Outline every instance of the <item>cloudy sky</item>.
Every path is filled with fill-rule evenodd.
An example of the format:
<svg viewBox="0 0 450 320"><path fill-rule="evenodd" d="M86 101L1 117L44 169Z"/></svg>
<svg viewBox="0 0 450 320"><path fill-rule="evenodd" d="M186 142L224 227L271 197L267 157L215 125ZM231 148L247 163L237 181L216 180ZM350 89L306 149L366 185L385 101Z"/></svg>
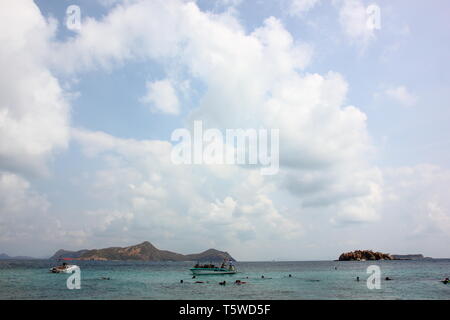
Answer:
<svg viewBox="0 0 450 320"><path fill-rule="evenodd" d="M157 247L183 253L199 252L212 247L230 252L237 260L300 260L335 259L343 250L370 249L393 253L420 253L435 257L450 257L450 121L450 5L448 1L285 0L275 1L243 0L36 0L0 1L0 251L13 255L50 256L57 248L74 249L132 245L147 240ZM263 176L255 166L209 165L174 165L171 160L171 133L178 128L191 128L194 120L202 120L206 128L275 128L280 130L280 169L277 175ZM81 30L69 30L66 24L66 8L77 4L81 11ZM367 7L374 3L380 10L379 28L369 28Z"/></svg>

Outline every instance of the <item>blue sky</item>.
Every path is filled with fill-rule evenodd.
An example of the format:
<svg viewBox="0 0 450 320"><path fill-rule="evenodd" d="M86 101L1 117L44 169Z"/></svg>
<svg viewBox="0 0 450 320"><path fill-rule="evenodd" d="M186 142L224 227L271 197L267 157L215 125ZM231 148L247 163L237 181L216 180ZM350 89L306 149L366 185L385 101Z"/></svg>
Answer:
<svg viewBox="0 0 450 320"><path fill-rule="evenodd" d="M2 5L2 12L16 19L3 18L1 32L2 53L0 64L7 72L2 76L0 106L0 189L4 195L0 196L0 250L13 255L47 256L59 248L74 249L129 245L147 240L161 248L186 253L217 247L243 260L299 259L335 259L341 252L360 248L399 253L419 253L439 257L450 257L446 244L450 238L450 204L445 191L450 187L449 153L450 85L450 32L448 25L450 6L446 1L375 1L352 0L212 1L65 1L37 0ZM225 166L174 166L168 159L171 132L178 128L191 128L193 120L203 120L207 126L221 129L263 127L280 129L280 174L262 178L255 169ZM81 31L69 31L65 25L65 9L73 3L81 8ZM365 26L367 6L374 3L380 8L381 29L371 30Z"/></svg>

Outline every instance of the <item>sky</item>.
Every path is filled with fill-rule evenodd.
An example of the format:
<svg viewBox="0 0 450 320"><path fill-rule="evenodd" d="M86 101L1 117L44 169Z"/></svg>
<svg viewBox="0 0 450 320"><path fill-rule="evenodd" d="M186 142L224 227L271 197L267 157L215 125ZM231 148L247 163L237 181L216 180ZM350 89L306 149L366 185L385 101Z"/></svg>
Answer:
<svg viewBox="0 0 450 320"><path fill-rule="evenodd" d="M0 252L46 258L61 248L72 250L132 245L148 240L158 248L187 254L214 248L228 252L238 260L335 260L341 253L357 249L370 249L395 254L420 253L434 257L450 257L450 132L447 125L450 119L450 5L448 1L283 0L277 1L241 0L22 0L0 2L0 198ZM257 166L212 164L174 165L170 155L176 143L170 139L175 129L193 127L194 121L202 121L204 128L229 129L279 129L279 172L262 176ZM71 4L80 8L80 28L73 30L65 12Z"/></svg>

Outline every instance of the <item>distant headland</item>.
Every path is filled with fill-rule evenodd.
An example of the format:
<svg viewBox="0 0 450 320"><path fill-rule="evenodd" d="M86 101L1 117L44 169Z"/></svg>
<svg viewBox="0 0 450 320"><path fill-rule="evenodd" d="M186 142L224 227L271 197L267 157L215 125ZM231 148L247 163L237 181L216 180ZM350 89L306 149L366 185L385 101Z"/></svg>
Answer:
<svg viewBox="0 0 450 320"><path fill-rule="evenodd" d="M1 254L0 255L0 260L31 260L36 259L36 258L25 256L10 256L4 253L3 253Z"/></svg>
<svg viewBox="0 0 450 320"><path fill-rule="evenodd" d="M356 250L351 252L343 253L339 256L339 261L360 261L383 260L414 260L433 259L429 257L425 257L421 254L408 254L404 255L384 253L380 252L375 252L371 250Z"/></svg>
<svg viewBox="0 0 450 320"><path fill-rule="evenodd" d="M77 251L59 250L49 259L65 259L88 260L128 260L151 261L222 261L225 259L237 261L228 254L229 253L214 249L210 249L197 254L191 254L185 255L165 250L160 250L147 241L136 245L125 247L114 247L99 249L88 250L86 249Z"/></svg>

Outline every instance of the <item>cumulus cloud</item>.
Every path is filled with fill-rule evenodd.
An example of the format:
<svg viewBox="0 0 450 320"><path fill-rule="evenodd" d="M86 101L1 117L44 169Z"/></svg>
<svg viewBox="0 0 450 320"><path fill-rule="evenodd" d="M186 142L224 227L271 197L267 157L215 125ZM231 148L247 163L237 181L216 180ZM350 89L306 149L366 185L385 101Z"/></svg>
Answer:
<svg viewBox="0 0 450 320"><path fill-rule="evenodd" d="M147 82L146 86L147 92L145 96L141 98L141 102L149 104L152 106L152 112L159 112L167 114L178 115L180 112L180 108L178 98L175 90L170 81L166 79L158 81L151 82Z"/></svg>
<svg viewBox="0 0 450 320"><path fill-rule="evenodd" d="M225 242L228 248L233 248L236 255L243 254L242 243L267 243L288 238L297 238L303 234L300 222L289 220L277 207L270 197L270 192L274 190L260 175L258 170L249 170L237 167L224 185L221 175L215 174L219 170L227 170L226 166L178 166L170 163L170 154L172 147L169 143L161 141L126 140L102 133L76 129L73 133L74 139L79 142L88 157L102 160L103 166L85 183L90 195L102 203L108 203L106 207L93 211L89 216L96 215L102 221L92 221L90 231L98 236L113 241L119 234L130 242L151 236L169 246L187 252L193 247L203 250L205 245L220 248ZM180 243L180 236L185 240Z"/></svg>
<svg viewBox="0 0 450 320"><path fill-rule="evenodd" d="M124 140L101 133L77 132L75 137L83 146L87 154L105 157L100 151L107 150L109 162L114 154L113 168L97 174L99 188L109 196L114 195L129 204L123 210L135 213L134 219L150 229L166 230L163 236L169 241L171 234L177 234L178 223L192 226L193 218L197 225L192 227L196 234L210 234L215 243L217 237L231 244L236 239L263 241L265 236L271 239L284 236L299 237L302 233L301 220L290 208L281 211L270 191L255 195L256 190L266 190L272 185L290 192L305 213L319 207L330 210L329 223L358 223L375 221L379 218L377 208L381 199L381 177L367 162L366 155L372 151L366 128L366 116L357 107L345 105L348 84L341 75L333 72L323 75L300 72L308 66L313 52L311 46L294 40L278 18L268 18L261 27L247 34L237 20L225 13L218 15L201 12L194 3L152 1L138 2L113 10L101 20L89 21L76 38L60 46L60 50L75 52L82 50L76 58L85 62L84 67L93 68L98 65L111 68L135 57L160 58L164 61L175 59L185 67L187 76L201 80L206 87L197 109L188 117L187 126L194 120L203 120L205 127L230 128L260 127L281 129L281 174L272 181L263 180L260 186L238 193L233 191L254 174L253 170L239 168L232 170L211 166L203 169L177 168L168 165L168 144L162 142ZM159 195L170 194L169 190L179 194L177 204L163 198L144 197L133 194L143 186ZM146 158L145 151L151 156L156 148L165 150L165 161ZM218 179L227 171L226 178L237 183L225 189ZM87 39L101 39L106 33L113 46L99 46L98 42ZM163 21L167 28L163 39L155 21ZM201 188L206 183L218 196L212 198ZM153 175L164 176L163 180L157 184L148 180ZM134 189L110 190L123 185L132 185ZM120 159L126 159L133 165L122 167ZM211 229L206 226L216 221L215 227ZM166 101L150 95L152 100ZM223 218L219 224L217 217ZM187 208L188 216L183 215Z"/></svg>
<svg viewBox="0 0 450 320"><path fill-rule="evenodd" d="M46 60L49 44L55 30L55 22L44 20L37 6L31 1L16 1L12 3L1 2L0 10L3 14L0 20L0 40L2 47L0 54L0 67L2 71L0 78L0 168L16 171L23 171L36 173L45 170L45 162L55 151L66 148L69 137L69 107L64 93L59 83L46 66Z"/></svg>
<svg viewBox="0 0 450 320"><path fill-rule="evenodd" d="M403 106L409 107L414 106L417 102L417 98L414 94L410 93L408 89L404 86L397 86L399 87L391 88L386 90L385 93L388 97L392 99L398 103Z"/></svg>

